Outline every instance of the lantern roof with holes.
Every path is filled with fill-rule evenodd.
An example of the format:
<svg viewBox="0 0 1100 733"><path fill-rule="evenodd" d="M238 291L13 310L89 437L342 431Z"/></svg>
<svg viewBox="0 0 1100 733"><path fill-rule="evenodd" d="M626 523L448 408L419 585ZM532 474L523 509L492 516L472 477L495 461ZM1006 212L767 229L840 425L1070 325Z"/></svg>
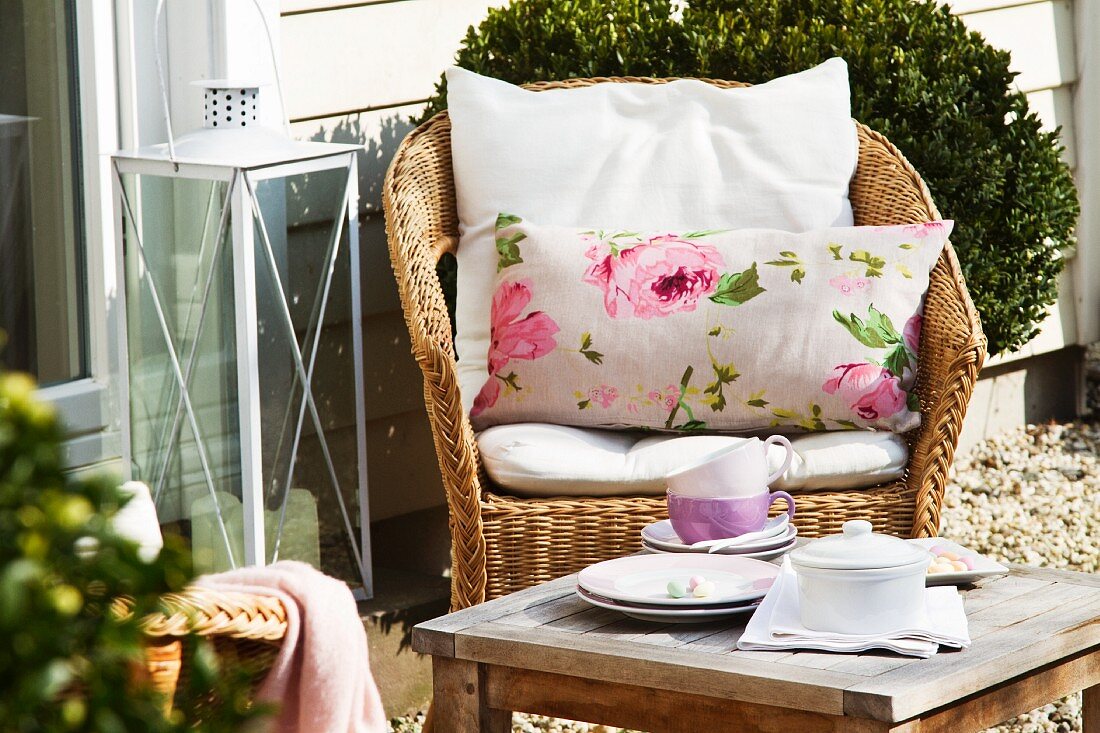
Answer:
<svg viewBox="0 0 1100 733"><path fill-rule="evenodd" d="M259 83L242 80L215 79L193 82L204 89L204 127L174 138L174 151L167 142L115 153L118 159L164 164L167 168L178 164L247 169L304 161L362 150L362 145L293 140L276 130L261 125L258 121Z"/></svg>

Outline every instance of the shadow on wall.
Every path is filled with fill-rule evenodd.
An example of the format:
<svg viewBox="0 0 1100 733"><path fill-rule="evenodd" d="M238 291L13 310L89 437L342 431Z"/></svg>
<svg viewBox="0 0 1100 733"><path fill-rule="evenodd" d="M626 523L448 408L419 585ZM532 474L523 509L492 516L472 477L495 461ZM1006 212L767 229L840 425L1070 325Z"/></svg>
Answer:
<svg viewBox="0 0 1100 733"><path fill-rule="evenodd" d="M411 355L411 349L388 254L382 205L382 192L386 170L400 143L414 127L407 113L415 110L404 108L399 111L369 113L313 123L316 127L303 129L306 123L295 124L299 137L313 141L353 144L364 146L359 156L361 281L364 324L365 382L371 522L440 506L445 500L423 402L422 376ZM410 567L437 572L449 566L448 557L408 557Z"/></svg>
<svg viewBox="0 0 1100 733"><path fill-rule="evenodd" d="M392 115L378 120L377 124L362 124L363 115L341 119L333 128L319 127L308 139L314 141L363 145L364 149L359 158L360 211L364 214L382 214L382 188L386 170L400 143L415 127L411 120L401 115Z"/></svg>
<svg viewBox="0 0 1100 733"><path fill-rule="evenodd" d="M342 118L332 127L319 126L311 132L308 139L312 141L362 145L363 149L359 156L359 208L361 231L363 314L368 318L372 315L400 310L399 296L390 266L386 241L382 205L382 190L386 170L401 141L415 127L406 116L394 114L382 118L370 112Z"/></svg>

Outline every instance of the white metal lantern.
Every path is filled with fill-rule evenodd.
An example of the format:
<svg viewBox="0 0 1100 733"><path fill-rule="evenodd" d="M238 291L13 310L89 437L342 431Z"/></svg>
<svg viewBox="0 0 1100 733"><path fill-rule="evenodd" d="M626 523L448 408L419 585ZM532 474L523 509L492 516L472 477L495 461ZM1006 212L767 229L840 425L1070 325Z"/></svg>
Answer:
<svg viewBox="0 0 1100 733"><path fill-rule="evenodd" d="M208 571L291 558L308 561L371 594L359 271L357 146L293 140L258 123L263 87L250 81L204 80L204 127L166 143L113 155L127 286L131 461L136 477L151 484L162 521L190 531L197 570Z"/></svg>

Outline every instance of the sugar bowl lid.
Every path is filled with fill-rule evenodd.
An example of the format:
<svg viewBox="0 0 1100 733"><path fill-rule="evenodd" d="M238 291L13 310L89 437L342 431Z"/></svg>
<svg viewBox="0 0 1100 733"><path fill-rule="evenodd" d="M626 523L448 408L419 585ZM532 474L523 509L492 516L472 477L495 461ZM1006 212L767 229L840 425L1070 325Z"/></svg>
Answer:
<svg viewBox="0 0 1100 733"><path fill-rule="evenodd" d="M873 533L871 523L865 520L848 520L842 526L842 534L830 536L813 541L791 552L792 564L815 568L845 570L892 568L917 562L927 558L927 551L893 536Z"/></svg>

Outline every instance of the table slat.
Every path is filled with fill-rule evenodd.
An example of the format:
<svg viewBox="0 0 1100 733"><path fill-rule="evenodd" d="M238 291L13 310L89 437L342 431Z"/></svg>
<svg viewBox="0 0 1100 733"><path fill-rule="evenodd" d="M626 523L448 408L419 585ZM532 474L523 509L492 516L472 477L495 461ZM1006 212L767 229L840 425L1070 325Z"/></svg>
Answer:
<svg viewBox="0 0 1100 733"><path fill-rule="evenodd" d="M685 650L709 653L729 653L736 650L736 644L744 631L744 624L729 626L717 632L693 641L684 646Z"/></svg>
<svg viewBox="0 0 1100 733"><path fill-rule="evenodd" d="M1096 588L1100 588L1100 575L1093 573L1084 573L1075 571L1016 564L1008 564L1013 574L1019 576L1052 582L1080 585Z"/></svg>
<svg viewBox="0 0 1100 733"><path fill-rule="evenodd" d="M525 608L543 604L573 593L576 575L567 576L453 613L423 622L414 627L412 637L413 650L420 653L450 657L454 656L454 632L488 621L494 620Z"/></svg>
<svg viewBox="0 0 1100 733"><path fill-rule="evenodd" d="M1011 600L1021 595L1052 585L1052 581L1023 576L1014 573L1010 575L986 582L975 588L963 591L964 607L968 617L973 614L985 608Z"/></svg>
<svg viewBox="0 0 1100 733"><path fill-rule="evenodd" d="M943 652L930 659L902 666L862 682L845 691L845 709L848 714L885 720L901 721L942 706L1063 658L1100 645L1100 596L1094 595L1073 605L1055 604L1045 612L1031 615L1024 620L1001 627L985 635L970 649L957 652Z"/></svg>
<svg viewBox="0 0 1100 733"><path fill-rule="evenodd" d="M555 629L563 632L580 634L588 631L615 623L623 619L622 614L616 611L590 606L587 610L554 621L545 625L544 628Z"/></svg>
<svg viewBox="0 0 1100 733"><path fill-rule="evenodd" d="M574 594L569 594L560 598L536 605L527 607L496 619L498 623L527 627L538 627L594 608Z"/></svg>
<svg viewBox="0 0 1100 733"><path fill-rule="evenodd" d="M714 622L707 624L674 624L638 637L635 640L640 643L671 647L683 647L695 641L714 634L724 628L728 628L728 622Z"/></svg>
<svg viewBox="0 0 1100 733"><path fill-rule="evenodd" d="M612 682L633 683L643 680L647 686L685 692L705 690L711 695L749 702L779 698L799 709L836 714L843 708L843 689L861 680L858 676L805 668L788 667L732 654L700 654L687 649L623 642L613 634L566 634L546 627L529 629L491 623L485 623L457 633L455 637L455 652L459 658L490 664L513 666L521 659L525 668L559 674L576 675L582 669L585 677Z"/></svg>
<svg viewBox="0 0 1100 733"><path fill-rule="evenodd" d="M839 662L831 668L836 671L857 674L867 677L874 677L918 661L916 658L902 656L881 650L875 650L853 655L845 655L847 658Z"/></svg>
<svg viewBox="0 0 1100 733"><path fill-rule="evenodd" d="M595 627L583 632L582 636L595 638L604 637L614 639L617 643L632 644L645 635L666 629L670 625L627 618L619 614L617 620L609 624Z"/></svg>
<svg viewBox="0 0 1100 733"><path fill-rule="evenodd" d="M1053 612L1056 616L1060 608L1068 608L1100 598L1100 589L1094 589L1086 586L1062 584L1059 583L1037 589L1015 597L1009 602L998 603L968 615L968 624L972 640L980 639L1000 629L1021 623L1034 616Z"/></svg>

